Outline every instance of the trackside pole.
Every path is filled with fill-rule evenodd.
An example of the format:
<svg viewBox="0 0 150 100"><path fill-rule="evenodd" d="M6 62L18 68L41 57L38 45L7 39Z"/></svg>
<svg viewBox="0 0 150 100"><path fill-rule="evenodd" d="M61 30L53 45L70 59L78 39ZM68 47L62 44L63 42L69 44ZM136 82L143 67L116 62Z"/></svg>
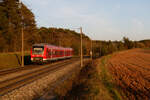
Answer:
<svg viewBox="0 0 150 100"><path fill-rule="evenodd" d="M91 59L92 61L93 52L93 48L92 50L93 47L92 40L91 38L91 52L90 50Z"/></svg>
<svg viewBox="0 0 150 100"><path fill-rule="evenodd" d="M22 53L21 57L22 55L22 60L21 67L24 67L24 35L23 24L23 20L22 9L22 5L21 0L19 0L19 7L21 11L21 22L22 20L21 25L21 31L22 37L21 35L22 41L22 52L21 50Z"/></svg>
<svg viewBox="0 0 150 100"><path fill-rule="evenodd" d="M82 31L82 27L80 27L80 32L81 44L81 48L80 46L81 50L81 56L80 54L81 63L81 67L83 67L83 48L82 44L83 46L82 35L83 35Z"/></svg>
<svg viewBox="0 0 150 100"><path fill-rule="evenodd" d="M24 37L23 26L22 29L22 67L24 67Z"/></svg>

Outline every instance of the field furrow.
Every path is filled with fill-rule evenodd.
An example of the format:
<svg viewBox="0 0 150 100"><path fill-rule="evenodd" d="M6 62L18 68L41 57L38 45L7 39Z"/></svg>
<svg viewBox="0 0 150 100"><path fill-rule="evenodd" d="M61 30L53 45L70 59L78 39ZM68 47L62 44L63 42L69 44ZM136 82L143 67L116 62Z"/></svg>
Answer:
<svg viewBox="0 0 150 100"><path fill-rule="evenodd" d="M118 86L122 89L128 98L130 100L146 100L150 99L150 52L149 50L139 49L132 49L134 50L130 50L114 54L110 59L108 62L108 67L113 77L113 78Z"/></svg>

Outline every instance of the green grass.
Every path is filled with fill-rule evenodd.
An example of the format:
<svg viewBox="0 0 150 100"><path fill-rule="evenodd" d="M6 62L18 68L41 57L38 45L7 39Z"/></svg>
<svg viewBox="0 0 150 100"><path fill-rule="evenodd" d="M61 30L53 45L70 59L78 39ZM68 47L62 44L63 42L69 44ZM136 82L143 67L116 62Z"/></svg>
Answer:
<svg viewBox="0 0 150 100"><path fill-rule="evenodd" d="M122 97L116 88L114 83L112 82L112 78L108 71L107 66L106 68L107 60L112 56L105 56L107 57L103 57L101 60L100 68L101 70L100 74L101 80L102 83L109 93L114 100L123 100Z"/></svg>
<svg viewBox="0 0 150 100"><path fill-rule="evenodd" d="M150 48L144 48L142 49L149 50L150 50Z"/></svg>
<svg viewBox="0 0 150 100"><path fill-rule="evenodd" d="M19 52L13 52L11 53L1 53L0 56L0 69L10 68L19 67L21 64L21 53ZM25 58L30 55L30 52L28 51L26 52L25 53Z"/></svg>

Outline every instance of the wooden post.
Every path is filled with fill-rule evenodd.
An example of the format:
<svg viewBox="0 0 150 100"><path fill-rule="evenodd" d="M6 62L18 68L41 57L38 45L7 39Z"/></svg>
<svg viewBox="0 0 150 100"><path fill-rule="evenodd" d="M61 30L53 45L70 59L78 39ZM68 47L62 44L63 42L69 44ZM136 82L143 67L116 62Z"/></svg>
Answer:
<svg viewBox="0 0 150 100"><path fill-rule="evenodd" d="M23 23L23 17L22 12L23 14L22 9L22 5L21 0L19 0L19 5L21 12L21 22L22 20L21 25L21 33L22 37L21 35L22 41L22 48L21 53L22 51L21 57L22 55L22 61L21 66L24 67L24 36Z"/></svg>
<svg viewBox="0 0 150 100"><path fill-rule="evenodd" d="M22 67L24 67L24 36L23 25L22 28Z"/></svg>
<svg viewBox="0 0 150 100"><path fill-rule="evenodd" d="M92 61L93 52L93 48L92 50L93 47L92 40L91 38L91 52L90 50L91 59Z"/></svg>
<svg viewBox="0 0 150 100"><path fill-rule="evenodd" d="M83 67L83 45L82 47L83 44L83 40L82 42L83 38L82 40L82 33L83 35L82 31L82 27L80 27L80 32L81 44L81 53L80 57L81 61L81 67Z"/></svg>

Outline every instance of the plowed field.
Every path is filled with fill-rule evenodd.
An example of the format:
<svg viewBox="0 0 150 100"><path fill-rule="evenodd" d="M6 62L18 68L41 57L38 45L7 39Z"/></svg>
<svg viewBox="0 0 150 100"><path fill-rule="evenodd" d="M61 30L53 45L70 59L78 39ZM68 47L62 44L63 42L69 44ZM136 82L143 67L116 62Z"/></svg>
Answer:
<svg viewBox="0 0 150 100"><path fill-rule="evenodd" d="M110 59L108 62L108 68L109 68L114 80L119 88L121 88L129 100L150 100L150 50L142 49L131 49L133 50L129 50L114 54Z"/></svg>

